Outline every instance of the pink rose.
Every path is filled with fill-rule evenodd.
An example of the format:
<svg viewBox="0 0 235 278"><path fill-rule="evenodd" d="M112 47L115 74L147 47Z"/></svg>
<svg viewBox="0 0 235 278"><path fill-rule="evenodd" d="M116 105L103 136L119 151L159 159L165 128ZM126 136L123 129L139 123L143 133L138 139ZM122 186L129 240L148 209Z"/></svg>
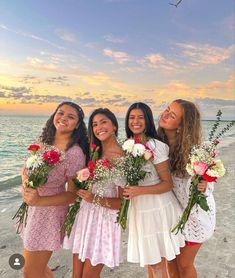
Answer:
<svg viewBox="0 0 235 278"><path fill-rule="evenodd" d="M79 170L77 173L77 179L80 183L81 182L88 180L88 179L90 176L90 172L88 168L86 168Z"/></svg>
<svg viewBox="0 0 235 278"><path fill-rule="evenodd" d="M197 175L202 175L207 171L208 167L206 163L202 162L198 162L194 163L194 171L195 171Z"/></svg>

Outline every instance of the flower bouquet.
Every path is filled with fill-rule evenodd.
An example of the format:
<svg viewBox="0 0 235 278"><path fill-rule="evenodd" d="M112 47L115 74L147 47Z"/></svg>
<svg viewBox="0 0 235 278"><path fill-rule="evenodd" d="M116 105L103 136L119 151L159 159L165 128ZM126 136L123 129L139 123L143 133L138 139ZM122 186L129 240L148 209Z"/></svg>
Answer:
<svg viewBox="0 0 235 278"><path fill-rule="evenodd" d="M60 151L54 147L49 145L44 145L40 146L36 144L33 144L28 147L29 152L31 150L31 155L27 159L25 164L25 168L28 179L26 183L27 187L35 189L43 185L47 182L48 176L51 170L55 168L58 164L62 162L64 158L64 154ZM25 227L27 223L28 209L28 205L24 202L23 202L12 219L18 219L17 224L16 222L17 228L17 233L20 233L21 230L24 224Z"/></svg>
<svg viewBox="0 0 235 278"><path fill-rule="evenodd" d="M99 147L91 143L91 160L88 162L87 167L77 172L77 176L74 181L74 185L76 190L83 189L85 190L92 189L94 194L93 203L96 207L100 207L100 200L104 195L105 191L107 187L107 180L123 175L123 160L121 159L110 160L106 159L98 159L98 151ZM82 198L78 197L75 203L70 207L65 220L61 228L62 231L68 236L70 236L73 224L74 224L75 218L80 208L80 203Z"/></svg>
<svg viewBox="0 0 235 278"><path fill-rule="evenodd" d="M97 207L101 206L100 205L100 198L103 198L108 186L108 181L114 179L119 178L124 176L124 159L122 158L117 158L112 160L106 159L100 159L96 161L96 166L94 170L93 183L95 184L93 187L94 198L93 199L93 204ZM106 206L108 206L108 203L106 203Z"/></svg>
<svg viewBox="0 0 235 278"><path fill-rule="evenodd" d="M142 168L149 159L153 157L153 153L152 152L145 143L141 142L140 138L134 138L132 139L127 139L122 146L125 153L125 173L127 181L128 186L137 186L139 181L144 179L147 173ZM127 217L130 200L126 199L123 199L118 214L117 218L117 222L121 225L122 229L125 230L127 226Z"/></svg>
<svg viewBox="0 0 235 278"><path fill-rule="evenodd" d="M206 197L203 193L197 190L197 186L200 181L204 180L208 182L216 182L218 178L224 176L226 171L223 164L221 160L216 158L217 156L216 148L219 143L219 139L225 132L229 130L231 126L235 123L234 121L230 122L221 132L216 135L215 136L215 132L219 125L221 118L222 112L219 110L217 114L217 119L209 135L209 141L205 142L200 145L196 145L192 147L189 157L189 161L186 166L186 170L192 178L188 203L178 223L172 230L172 233L176 231L176 235L180 231L182 232L186 224L190 214L191 210L195 204L200 206L200 208L207 212L209 209L207 202Z"/></svg>
<svg viewBox="0 0 235 278"><path fill-rule="evenodd" d="M74 180L74 187L76 191L80 189L88 190L91 186L92 181L94 176L94 170L96 166L96 161L98 158L98 151L99 147L93 144L90 145L91 160L88 162L87 167L82 169L77 172L77 176ZM80 208L80 203L82 199L78 196L74 204L70 206L69 210L67 214L64 222L61 228L61 232L62 231L69 237L71 233L72 227L74 223L76 215L78 212Z"/></svg>

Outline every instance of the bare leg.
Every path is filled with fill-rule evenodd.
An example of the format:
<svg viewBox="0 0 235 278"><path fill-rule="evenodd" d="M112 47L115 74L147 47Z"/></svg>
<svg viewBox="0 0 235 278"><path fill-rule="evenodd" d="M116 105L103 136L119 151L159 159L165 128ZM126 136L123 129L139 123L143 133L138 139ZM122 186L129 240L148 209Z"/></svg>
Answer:
<svg viewBox="0 0 235 278"><path fill-rule="evenodd" d="M179 273L178 265L176 259L172 260L167 262L167 267L169 275L170 278L180 278L180 271Z"/></svg>
<svg viewBox="0 0 235 278"><path fill-rule="evenodd" d="M45 278L54 278L54 275L50 268L47 266L45 270Z"/></svg>
<svg viewBox="0 0 235 278"><path fill-rule="evenodd" d="M177 256L177 260L178 268L180 272L180 277L187 278L197 278L197 274L196 269L194 265L194 261L197 254L202 244L197 244L199 245L195 245L191 246L187 245L185 247L181 248L181 252L180 255Z"/></svg>
<svg viewBox="0 0 235 278"><path fill-rule="evenodd" d="M84 265L84 262L80 262L82 261L78 258L78 254L73 254L73 276L71 277L76 278L82 278L83 269Z"/></svg>
<svg viewBox="0 0 235 278"><path fill-rule="evenodd" d="M152 270L152 277L155 278L168 278L167 270L166 266L166 262L165 258L162 258L162 261L159 263L154 265L150 265L150 266Z"/></svg>
<svg viewBox="0 0 235 278"><path fill-rule="evenodd" d="M152 269L150 265L147 266L148 272L148 278L153 278L153 276Z"/></svg>
<svg viewBox="0 0 235 278"><path fill-rule="evenodd" d="M52 251L29 251L24 249L23 253L24 259L25 257L24 274L24 278L53 278L54 276L52 272L47 265L52 254Z"/></svg>
<svg viewBox="0 0 235 278"><path fill-rule="evenodd" d="M104 266L104 264L99 264L95 266L92 266L90 260L88 259L86 259L84 264L82 278L100 278L100 274Z"/></svg>

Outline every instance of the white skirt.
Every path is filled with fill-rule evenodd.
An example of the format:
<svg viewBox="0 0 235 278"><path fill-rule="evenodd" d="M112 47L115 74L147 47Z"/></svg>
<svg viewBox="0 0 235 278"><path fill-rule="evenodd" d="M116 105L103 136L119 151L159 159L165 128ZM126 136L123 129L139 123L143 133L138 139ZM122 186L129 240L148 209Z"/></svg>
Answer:
<svg viewBox="0 0 235 278"><path fill-rule="evenodd" d="M182 214L182 210L172 191L164 193L158 194L137 196L131 200L129 211L129 229L128 248L127 259L129 262L138 263L142 266L156 264L160 262L161 258L165 258L169 261L174 259L180 252L180 248L185 245L185 238L180 232L176 235L170 231L177 223Z"/></svg>

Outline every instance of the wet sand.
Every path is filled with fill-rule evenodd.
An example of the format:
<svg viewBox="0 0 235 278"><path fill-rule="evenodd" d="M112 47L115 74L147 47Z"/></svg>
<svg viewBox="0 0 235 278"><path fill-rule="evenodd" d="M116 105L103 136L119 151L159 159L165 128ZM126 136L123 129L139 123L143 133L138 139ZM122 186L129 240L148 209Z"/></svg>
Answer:
<svg viewBox="0 0 235 278"><path fill-rule="evenodd" d="M235 238L234 234L235 226L235 163L234 159L235 151L235 143L227 147L220 148L220 157L223 161L227 169L227 174L219 180L215 187L214 195L217 209L217 219L216 230L213 236L210 240L203 244L196 260L196 265L199 278L230 278L235 277ZM0 236L0 277L5 278L15 278L22 277L22 270L12 270L8 263L9 258L13 253L22 253L22 243L20 237L15 233L14 224L11 219L16 209L22 201L14 201L5 205L0 204L0 221L1 225ZM127 232L123 233L123 247L124 261L118 268L110 269L105 267L102 272L101 278L129 278L133 276L136 278L143 278L148 276L145 268L141 268L138 264L131 264L126 262ZM54 271L55 278L67 278L71 277L72 269L72 257L70 251L61 249L53 254L49 265Z"/></svg>

